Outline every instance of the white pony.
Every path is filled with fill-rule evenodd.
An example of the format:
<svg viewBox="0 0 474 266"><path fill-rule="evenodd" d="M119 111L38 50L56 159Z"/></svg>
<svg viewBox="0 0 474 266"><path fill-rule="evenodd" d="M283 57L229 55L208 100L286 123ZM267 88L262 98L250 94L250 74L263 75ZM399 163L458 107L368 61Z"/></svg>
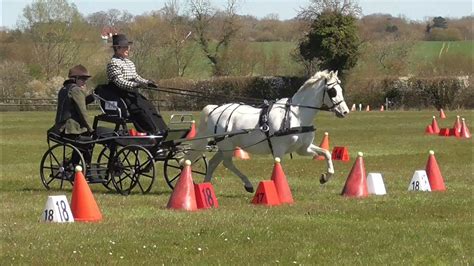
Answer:
<svg viewBox="0 0 474 266"><path fill-rule="evenodd" d="M284 154L295 152L300 155L305 155L309 156L322 155L327 159L327 173L321 175L320 183L325 183L335 173L330 152L313 144L314 134L313 122L316 114L319 110L334 111L337 117L342 118L350 112L344 100L342 88L336 72L326 70L318 72L304 83L292 98L281 99L272 104L265 110L247 105L235 103L225 104L220 106L214 105L208 105L201 111L200 122L197 132L196 140L191 142L191 148L186 157L192 161L200 155L208 143L209 138L198 140L200 136L205 136L225 133L229 133L228 137L217 139L218 150L209 162L207 173L204 181L209 182L217 166L222 162L224 166L240 177L244 184L245 189L249 192L254 192L253 186L247 177L236 168L232 161L234 147L240 147L249 153L260 154L271 154L275 157L282 158ZM247 134L232 135L234 132L249 130ZM260 117L263 112L264 118Z"/></svg>

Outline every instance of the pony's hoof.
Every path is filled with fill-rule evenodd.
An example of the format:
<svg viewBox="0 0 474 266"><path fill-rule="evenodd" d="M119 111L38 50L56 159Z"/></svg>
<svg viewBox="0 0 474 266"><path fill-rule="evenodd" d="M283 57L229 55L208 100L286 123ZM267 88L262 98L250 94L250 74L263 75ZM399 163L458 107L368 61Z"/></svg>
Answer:
<svg viewBox="0 0 474 266"><path fill-rule="evenodd" d="M320 184L325 184L328 180L329 179L327 175L328 174L322 174L320 178Z"/></svg>
<svg viewBox="0 0 474 266"><path fill-rule="evenodd" d="M254 189L252 185L250 186L244 186L245 190L250 193L253 193L254 191Z"/></svg>

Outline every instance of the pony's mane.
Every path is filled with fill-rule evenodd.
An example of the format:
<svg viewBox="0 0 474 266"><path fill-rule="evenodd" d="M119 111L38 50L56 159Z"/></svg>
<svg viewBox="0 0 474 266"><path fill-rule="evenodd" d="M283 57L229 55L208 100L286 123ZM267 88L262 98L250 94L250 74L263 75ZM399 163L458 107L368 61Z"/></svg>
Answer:
<svg viewBox="0 0 474 266"><path fill-rule="evenodd" d="M321 79L324 78L329 78L330 74L331 73L327 70L323 70L325 71L319 71L312 76L307 82L311 82L312 83L316 82Z"/></svg>
<svg viewBox="0 0 474 266"><path fill-rule="evenodd" d="M303 84L299 90L302 90L309 87L320 80L324 78L326 78L326 79L330 77L330 72L327 70L323 70L325 71L319 71L316 73Z"/></svg>

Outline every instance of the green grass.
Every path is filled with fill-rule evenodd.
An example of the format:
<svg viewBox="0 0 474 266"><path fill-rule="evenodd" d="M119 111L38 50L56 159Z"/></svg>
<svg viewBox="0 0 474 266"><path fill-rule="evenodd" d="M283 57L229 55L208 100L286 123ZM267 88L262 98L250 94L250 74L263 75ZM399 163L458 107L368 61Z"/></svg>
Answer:
<svg viewBox="0 0 474 266"><path fill-rule="evenodd" d="M254 264L335 264L342 265L365 264L378 265L382 264L469 265L474 262L473 233L473 140L459 139L424 135L424 127L431 122L432 111L415 112L353 112L345 119L338 119L327 113L318 114L315 123L318 129L315 143L319 144L324 131L330 132L330 146L347 146L351 157L351 163L335 162L336 176L325 185L319 185L319 174L325 171L325 163L298 156L283 158L282 164L292 190L296 204L269 208L250 204L253 195L245 192L239 179L221 166L217 169L213 182L220 205L218 209L194 212L171 211L165 208L171 192L159 175L149 195L134 194L127 197L107 192L100 184L90 186L105 219L99 223L47 224L38 222L48 195L66 194L70 201L71 191L45 191L39 179L39 161L46 148L45 133L55 116L50 112L0 113L1 144L0 163L0 199L2 203L0 231L0 264L176 264ZM352 199L339 196L358 150L364 152L366 172L382 172L388 193L386 196L373 196L363 199ZM447 187L447 192L435 193L407 192L408 184L415 170L424 169L430 149L434 150ZM252 156L251 161L237 161L238 167L248 174L255 187L260 180L269 179L273 163L269 156ZM439 121L441 127L452 127L456 113L464 116L472 127L473 111L446 112L448 119Z"/></svg>
<svg viewBox="0 0 474 266"><path fill-rule="evenodd" d="M432 61L440 56L440 52L442 56L456 55L460 54L469 57L474 58L473 41L454 41L450 42L436 41L419 41L415 46L413 51L412 56L415 61L419 60L424 61Z"/></svg>

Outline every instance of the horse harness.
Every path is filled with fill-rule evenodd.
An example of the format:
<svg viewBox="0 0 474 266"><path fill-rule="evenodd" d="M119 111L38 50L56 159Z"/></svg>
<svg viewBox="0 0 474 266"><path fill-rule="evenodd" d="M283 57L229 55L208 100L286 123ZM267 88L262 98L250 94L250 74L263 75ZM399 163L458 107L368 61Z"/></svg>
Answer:
<svg viewBox="0 0 474 266"><path fill-rule="evenodd" d="M260 130L264 133L266 137L262 140L255 143L250 146L256 145L262 142L267 141L272 154L274 153L273 146L271 140L272 137L276 137L303 133L316 131L313 125L309 126L290 127L291 99L290 97L285 104L285 114L283 119L279 130L272 133L270 132L269 119L270 112L275 104L275 102L265 100L263 104L259 107L261 108L258 125ZM224 132L227 132L230 121L233 114L239 107L246 104L238 103L232 110L228 117L225 125ZM224 112L234 106L234 104L229 104L220 114L215 124L214 130L214 134L217 134L217 126ZM221 141L225 139L225 137L220 137L215 139L216 143ZM209 116L217 109L222 106L218 106L210 112L208 116Z"/></svg>
<svg viewBox="0 0 474 266"><path fill-rule="evenodd" d="M267 140L272 156L274 153L273 145L270 138L275 137L297 134L309 132L314 132L315 130L314 125L308 126L290 127L290 123L291 115L290 117L292 103L291 102L291 98L289 98L285 104L285 114L281 124L279 130L272 133L270 132L269 119L270 112L272 108L275 103L271 101L265 101L263 105L260 113L259 122L259 129L265 134L266 138L256 144Z"/></svg>

